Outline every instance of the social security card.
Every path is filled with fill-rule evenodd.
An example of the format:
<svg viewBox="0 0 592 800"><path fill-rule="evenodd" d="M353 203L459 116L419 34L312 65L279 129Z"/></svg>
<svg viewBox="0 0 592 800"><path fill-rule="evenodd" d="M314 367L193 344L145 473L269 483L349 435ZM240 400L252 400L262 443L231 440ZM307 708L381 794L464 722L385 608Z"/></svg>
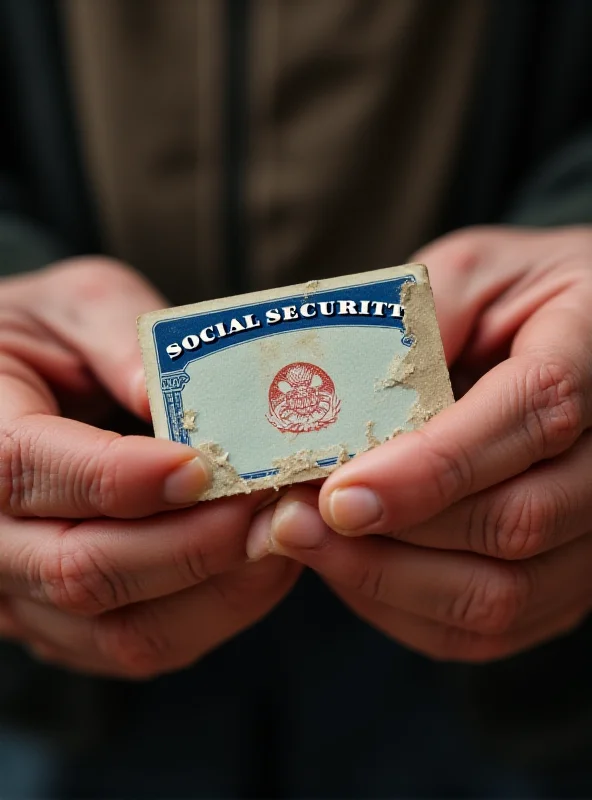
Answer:
<svg viewBox="0 0 592 800"><path fill-rule="evenodd" d="M317 281L149 313L139 318L138 325L155 435L193 446L210 458L213 472L213 483L203 500L324 477L350 458L418 426L450 404L453 399L426 268L418 263L337 278Z"/></svg>

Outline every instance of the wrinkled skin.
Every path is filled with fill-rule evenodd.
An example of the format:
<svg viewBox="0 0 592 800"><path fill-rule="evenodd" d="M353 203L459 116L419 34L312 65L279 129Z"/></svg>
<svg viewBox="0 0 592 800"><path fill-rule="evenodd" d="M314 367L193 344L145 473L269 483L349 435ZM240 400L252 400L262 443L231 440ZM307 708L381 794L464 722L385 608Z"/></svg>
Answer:
<svg viewBox="0 0 592 800"><path fill-rule="evenodd" d="M247 564L245 538L252 519L269 495L256 494L193 506L210 479L209 468L192 449L176 443L137 436L122 436L87 424L100 418L116 402L141 418L150 419L134 322L139 314L167 305L164 300L133 270L105 259L78 259L23 277L0 280L0 636L19 639L40 658L85 672L141 679L185 666L264 615L291 588L301 567L283 558Z"/></svg>
<svg viewBox="0 0 592 800"><path fill-rule="evenodd" d="M87 672L141 678L185 666L262 616L291 589L301 564L316 570L357 614L399 641L434 658L482 662L503 657L569 631L590 611L589 569L592 562L592 441L592 232L584 227L546 231L495 228L460 231L430 245L415 258L428 263L445 347L460 400L417 432L406 434L342 466L321 487L295 486L274 506L262 508L270 497L254 495L192 506L209 481L206 467L183 445L137 437L122 437L92 426L113 401L147 420L148 410L136 340L135 316L165 303L135 272L113 262L93 258L62 264L33 275L0 281L0 635L19 639L41 658Z"/></svg>
<svg viewBox="0 0 592 800"><path fill-rule="evenodd" d="M403 435L341 466L319 489L295 486L274 509L264 511L251 530L247 548L253 558L272 553L288 556L317 571L358 615L400 642L433 658L477 662L499 659L570 631L588 614L592 601L592 334L592 229L576 228L550 229L482 228L456 232L432 244L414 257L428 265L445 349L459 400L419 430Z"/></svg>

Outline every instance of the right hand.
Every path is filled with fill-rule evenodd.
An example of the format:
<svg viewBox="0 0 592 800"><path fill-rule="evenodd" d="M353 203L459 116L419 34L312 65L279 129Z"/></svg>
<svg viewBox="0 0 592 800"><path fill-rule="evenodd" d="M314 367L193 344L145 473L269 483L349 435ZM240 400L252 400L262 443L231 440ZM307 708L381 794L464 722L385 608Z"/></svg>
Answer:
<svg viewBox="0 0 592 800"><path fill-rule="evenodd" d="M269 496L258 493L192 506L209 483L209 467L196 450L177 443L137 436L123 437L80 421L95 417L108 397L146 420L149 415L135 325L137 315L162 307L165 301L135 272L107 259L85 258L58 264L39 272L0 281L0 636L22 640L38 657L81 671L123 677L147 677L186 666L269 611L292 586L301 568L283 557L247 563L245 539L256 512Z"/></svg>

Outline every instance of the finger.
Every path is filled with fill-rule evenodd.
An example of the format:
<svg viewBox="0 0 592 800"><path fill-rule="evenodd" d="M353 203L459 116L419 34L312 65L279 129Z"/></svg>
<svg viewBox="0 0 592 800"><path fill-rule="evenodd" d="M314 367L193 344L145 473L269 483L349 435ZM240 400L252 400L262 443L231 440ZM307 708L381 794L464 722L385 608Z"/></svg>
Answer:
<svg viewBox="0 0 592 800"><path fill-rule="evenodd" d="M585 620L586 611L581 608L574 608L511 632L485 635L457 627L444 625L435 621L375 603L363 596L339 586L332 586L334 590L357 615L388 635L409 648L438 661L485 663L506 658L571 632Z"/></svg>
<svg viewBox="0 0 592 800"><path fill-rule="evenodd" d="M591 595L587 576L592 555L592 536L588 535L552 552L524 562L509 563L470 554L421 548L376 537L354 540L338 536L322 523L305 490L298 489L280 501L271 524L270 541L272 552L292 557L321 574L327 580L364 595L370 600L448 625L474 631L484 635L505 633L519 626L536 622L563 603L584 603Z"/></svg>
<svg viewBox="0 0 592 800"><path fill-rule="evenodd" d="M490 371L459 401L432 419L421 429L401 435L371 451L361 454L334 472L325 482L320 495L320 509L326 522L337 531L352 535L397 531L423 522L461 499L523 472L534 463L557 455L571 446L592 421L592 346L587 350L582 320L566 313L565 319L554 321L553 332L549 333L549 320L538 332L540 350L527 348ZM566 344L554 350L547 342L557 326Z"/></svg>
<svg viewBox="0 0 592 800"><path fill-rule="evenodd" d="M0 419L16 419L27 414L40 413L69 416L74 419L81 419L92 414L99 418L113 405L113 400L104 388L96 381L78 356L50 342L34 345L29 342L19 341L19 337L11 336L10 348L0 335ZM28 344L35 353L35 358L30 354Z"/></svg>
<svg viewBox="0 0 592 800"><path fill-rule="evenodd" d="M45 379L51 378L52 383L77 392L81 390L86 391L97 386L84 369L80 358L70 352L63 346L54 342L40 342L31 337L17 333L3 334L0 330L0 353L17 360L22 360Z"/></svg>
<svg viewBox="0 0 592 800"><path fill-rule="evenodd" d="M14 515L79 518L103 515L127 518L147 516L161 511L193 504L208 486L211 477L210 462L194 449L178 443L141 437L125 437L72 420L54 416L58 411L51 392L37 373L25 364L6 355L0 355L0 511Z"/></svg>
<svg viewBox="0 0 592 800"><path fill-rule="evenodd" d="M299 565L282 558L270 558L257 564L246 564L236 571L219 576L196 587L153 601L126 607L91 620L73 616L27 600L14 600L13 610L20 623L45 643L45 657L55 657L83 669L86 664L94 664L96 670L109 674L131 677L150 677L187 666L210 650L257 620L273 607L293 585L299 573Z"/></svg>
<svg viewBox="0 0 592 800"><path fill-rule="evenodd" d="M453 364L465 346L481 314L494 297L504 291L514 278L516 270L520 263L511 258L502 259L498 269L492 269L489 263L494 255L493 242L503 241L495 235L501 230L507 236L515 237L511 229L502 229L496 226L495 233L486 227L458 231L438 239L415 253L412 257L412 261L426 264L428 268L438 321L447 362Z"/></svg>
<svg viewBox="0 0 592 800"><path fill-rule="evenodd" d="M5 384L9 392L14 392L15 365L22 375L33 375L45 382L43 391L51 389L48 412L86 421L104 418L114 400L92 375L80 355L56 340L47 338L47 328L29 316L13 310L9 312L0 308L0 352L3 356L0 365L0 398L5 394L4 389ZM10 414L15 417L24 413L22 397L17 393L17 400Z"/></svg>
<svg viewBox="0 0 592 800"><path fill-rule="evenodd" d="M210 462L195 449L173 442L133 436L123 437L113 432L100 430L80 422L42 414L35 414L13 421L4 420L0 425L0 511L12 515L79 518L103 515L123 518L140 517L195 503L208 486L211 478ZM0 410L4 404L5 396L0 402Z"/></svg>
<svg viewBox="0 0 592 800"><path fill-rule="evenodd" d="M246 562L245 540L254 510L267 496L262 493L204 503L194 509L130 521L97 519L73 523L0 517L0 589L3 593L37 600L72 614L94 615L132 603L136 603L179 591L202 582L211 577L239 567Z"/></svg>
<svg viewBox="0 0 592 800"><path fill-rule="evenodd" d="M149 420L149 411L145 389L140 351L137 339L136 319L139 315L166 306L166 301L140 274L127 267L105 258L86 258L63 262L35 275L3 287L3 296L27 309L75 352L79 354L98 379L123 406Z"/></svg>
<svg viewBox="0 0 592 800"><path fill-rule="evenodd" d="M393 534L399 540L425 547L450 550L466 550L496 558L509 559L525 559L560 546L581 536L589 530L592 513L592 496L590 490L590 472L592 468L592 434L588 431L567 453L532 468L522 475L493 488L464 499L422 524Z"/></svg>
<svg viewBox="0 0 592 800"><path fill-rule="evenodd" d="M592 282L590 278L590 231L585 229L571 229L566 243L565 229L540 235L539 233L529 234L532 238L522 259L517 259L508 251L499 248L495 260L484 270L492 273L507 270L509 263L520 264L520 273L509 288L498 296L484 308L463 354L463 362L476 365L513 341L515 353L520 348L526 334L536 351L539 345L537 332L529 333L532 325L541 330L545 327L556 339L561 327L556 327L555 312L573 314L583 322L582 342L590 343L589 308L592 301ZM543 317L548 321L547 327Z"/></svg>
<svg viewBox="0 0 592 800"><path fill-rule="evenodd" d="M450 233L429 244L414 255L411 260L427 264L429 271L439 325L448 364L454 363L462 352L464 358L483 360L504 341L512 337L521 324L543 304L557 297L569 284L575 255L586 261L589 248L589 236L574 228L570 233L569 250L565 244L565 229L548 230L495 226L477 226ZM558 248L565 257L559 266L557 258Z"/></svg>
<svg viewBox="0 0 592 800"><path fill-rule="evenodd" d="M488 560L471 554L429 550L374 537L360 540L347 539L336 534L324 524L313 507L307 504L302 495L292 499L287 497L278 504L269 535L269 548L271 552L291 557L320 574L330 582L363 595L373 602L428 618L441 623L482 633L496 633L511 627L526 608L526 582L519 571L502 562L494 567Z"/></svg>

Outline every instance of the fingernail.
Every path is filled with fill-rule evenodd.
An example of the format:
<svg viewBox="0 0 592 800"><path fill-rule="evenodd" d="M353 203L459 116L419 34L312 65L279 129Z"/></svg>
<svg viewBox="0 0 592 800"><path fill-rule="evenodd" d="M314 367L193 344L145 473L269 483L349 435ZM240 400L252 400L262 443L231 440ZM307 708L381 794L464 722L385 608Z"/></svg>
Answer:
<svg viewBox="0 0 592 800"><path fill-rule="evenodd" d="M166 502L172 505L185 505L196 502L209 485L211 480L211 469L209 464L202 456L197 456L175 470L165 479L163 495Z"/></svg>
<svg viewBox="0 0 592 800"><path fill-rule="evenodd" d="M262 498L261 502L255 507L254 514L276 503L287 493L290 488L289 485L278 489L265 490L261 492Z"/></svg>
<svg viewBox="0 0 592 800"><path fill-rule="evenodd" d="M246 541L246 553L249 561L257 561L270 554L270 544L272 519L276 508L268 506L268 507L260 511L254 516Z"/></svg>
<svg viewBox="0 0 592 800"><path fill-rule="evenodd" d="M330 494L328 502L328 509L330 517L329 524L338 532L352 533L367 528L379 521L382 514L382 507L378 496L370 489L360 486L354 486L341 489L336 489Z"/></svg>
<svg viewBox="0 0 592 800"><path fill-rule="evenodd" d="M327 534L327 527L323 521L317 509L303 502L294 500L286 500L279 503L273 516L271 527L270 547L272 552L283 554L286 550L301 549L313 549L321 546Z"/></svg>

